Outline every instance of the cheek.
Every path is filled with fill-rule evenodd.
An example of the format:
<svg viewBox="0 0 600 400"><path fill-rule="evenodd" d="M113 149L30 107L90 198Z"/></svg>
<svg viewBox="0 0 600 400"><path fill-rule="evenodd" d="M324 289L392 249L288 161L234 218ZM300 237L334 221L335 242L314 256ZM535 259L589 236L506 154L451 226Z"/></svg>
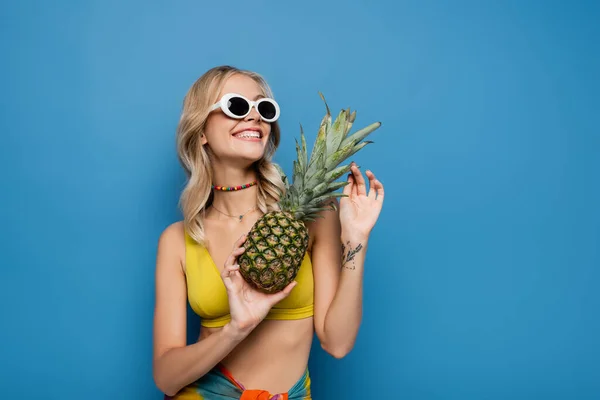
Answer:
<svg viewBox="0 0 600 400"><path fill-rule="evenodd" d="M271 125L267 123L262 127L264 133L265 131L265 137L267 140L270 136L271 132Z"/></svg>
<svg viewBox="0 0 600 400"><path fill-rule="evenodd" d="M205 127L204 133L205 137L205 141L211 142L217 140L228 137L230 133L234 128L236 124L236 121L221 115L216 115L210 117L207 121Z"/></svg>

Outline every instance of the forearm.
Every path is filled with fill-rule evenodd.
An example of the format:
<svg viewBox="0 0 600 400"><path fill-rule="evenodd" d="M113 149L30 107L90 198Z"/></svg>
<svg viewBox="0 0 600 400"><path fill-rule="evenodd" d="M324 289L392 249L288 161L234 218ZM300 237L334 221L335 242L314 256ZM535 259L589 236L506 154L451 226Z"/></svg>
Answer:
<svg viewBox="0 0 600 400"><path fill-rule="evenodd" d="M339 358L345 356L353 347L358 333L362 318L364 264L367 247L367 239L357 238L342 235L342 263L340 277L336 293L326 315L324 325L324 348L331 354Z"/></svg>
<svg viewBox="0 0 600 400"><path fill-rule="evenodd" d="M226 325L223 329L191 345L166 351L162 356L155 361L154 370L154 377L157 387L166 394L172 396L184 387L198 379L207 373L235 348L247 335L234 328L230 325Z"/></svg>

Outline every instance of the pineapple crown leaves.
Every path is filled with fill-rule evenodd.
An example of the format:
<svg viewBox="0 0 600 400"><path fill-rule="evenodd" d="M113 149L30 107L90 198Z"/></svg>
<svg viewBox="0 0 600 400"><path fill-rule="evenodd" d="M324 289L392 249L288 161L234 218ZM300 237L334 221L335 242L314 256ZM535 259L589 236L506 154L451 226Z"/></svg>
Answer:
<svg viewBox="0 0 600 400"><path fill-rule="evenodd" d="M346 186L347 181L334 182L339 178L350 171L350 164L339 165L344 161L373 141L362 141L371 133L381 126L380 122L372 123L350 135L350 131L356 118L356 111L351 112L350 109L342 109L333 122L331 113L323 94L318 93L326 106L326 113L321 122L310 157L308 155L306 141L302 125L300 125L300 144L296 138L296 149L297 157L293 164L293 170L292 183L288 182L282 170L278 167L284 180L286 191L280 202L282 209L289 211L298 219L307 220L314 220L320 211L328 208L321 205L328 200L339 197L344 197L343 193L335 191ZM335 203L331 203L330 207L335 209Z"/></svg>

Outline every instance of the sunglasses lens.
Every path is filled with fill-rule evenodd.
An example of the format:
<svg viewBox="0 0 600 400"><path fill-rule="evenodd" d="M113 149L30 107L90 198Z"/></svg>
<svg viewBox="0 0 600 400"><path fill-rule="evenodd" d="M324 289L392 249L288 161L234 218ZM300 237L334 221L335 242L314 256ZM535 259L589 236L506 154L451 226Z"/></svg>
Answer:
<svg viewBox="0 0 600 400"><path fill-rule="evenodd" d="M247 101L239 97L231 97L228 102L227 107L231 113L237 116L243 116L247 114L249 110L249 105Z"/></svg>
<svg viewBox="0 0 600 400"><path fill-rule="evenodd" d="M269 101L262 101L258 106L258 110L261 115L263 118L268 120L273 119L276 115L276 109L273 103Z"/></svg>

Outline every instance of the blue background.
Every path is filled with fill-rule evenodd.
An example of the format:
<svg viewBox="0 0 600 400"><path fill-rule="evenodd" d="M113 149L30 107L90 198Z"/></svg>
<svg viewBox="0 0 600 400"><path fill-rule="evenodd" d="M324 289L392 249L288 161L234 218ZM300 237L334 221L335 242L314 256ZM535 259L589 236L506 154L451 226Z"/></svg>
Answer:
<svg viewBox="0 0 600 400"><path fill-rule="evenodd" d="M174 135L183 96L194 80L213 65L230 64L258 71L268 79L282 108L283 141L277 159L289 173L301 122L311 145L324 109L317 92L322 91L333 111L348 106L358 110L357 127L380 119L383 127L373 134L374 143L354 158L364 169L371 168L386 185L386 203L370 244L366 268L364 320L355 349L345 360L333 360L315 344L311 360L314 398L483 399L600 399L600 272L600 216L599 61L600 10L597 2L519 1L399 1L208 2L192 1L19 1L2 2L0 32L0 225L0 294L1 314L0 397L13 399L161 399L150 374L155 252L159 232L180 217L176 204L185 179L176 159Z"/></svg>

